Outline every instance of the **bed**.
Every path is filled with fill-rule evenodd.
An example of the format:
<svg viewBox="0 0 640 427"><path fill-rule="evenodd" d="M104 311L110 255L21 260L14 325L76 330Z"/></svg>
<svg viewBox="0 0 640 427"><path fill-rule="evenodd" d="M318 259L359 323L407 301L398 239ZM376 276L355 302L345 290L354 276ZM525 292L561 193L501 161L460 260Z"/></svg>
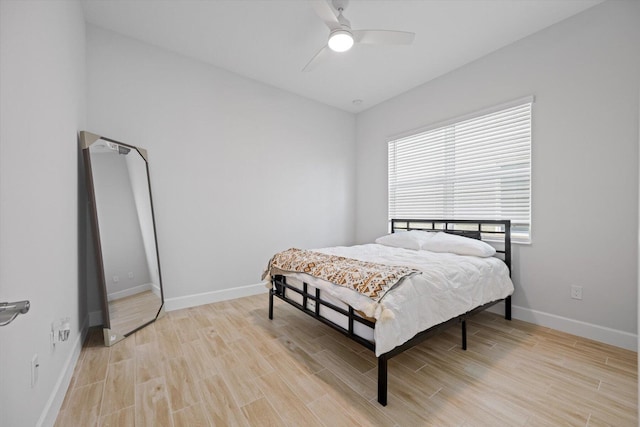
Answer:
<svg viewBox="0 0 640 427"><path fill-rule="evenodd" d="M454 325L461 325L461 343L463 350L467 348L466 319L474 314L498 303L504 301L506 319L511 319L511 298L514 288L510 279L511 259L510 220L477 220L391 219L391 234L378 238L374 244L316 249L311 253L324 259L335 259L392 269L389 275L396 278L374 300L353 290L314 276L306 269L302 271L276 268L275 258L287 251L277 254L270 262L266 274L270 276L269 307L269 319L273 319L274 296L282 300L329 326L374 352L378 362L378 402L385 407L387 403L387 368L388 360L434 335Z"/></svg>

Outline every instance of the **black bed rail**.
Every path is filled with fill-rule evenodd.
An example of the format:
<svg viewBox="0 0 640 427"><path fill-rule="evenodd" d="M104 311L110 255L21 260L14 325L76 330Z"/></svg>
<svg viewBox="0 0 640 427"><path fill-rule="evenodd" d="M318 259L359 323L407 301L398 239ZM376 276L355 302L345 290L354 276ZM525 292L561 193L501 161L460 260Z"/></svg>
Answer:
<svg viewBox="0 0 640 427"><path fill-rule="evenodd" d="M272 277L272 288L269 292L269 319L273 319L273 297L277 297L358 343L370 350L375 352L375 343L367 340L354 333L353 326L354 321L359 322L374 329L375 323L356 315L351 307L347 311L321 299L319 289L316 288L315 295L307 292L307 283L303 283L303 291L286 283L286 277L278 275ZM378 361L378 402L385 407L387 403L388 372L387 372L388 360L433 336L457 324L461 325L461 348L466 351L467 345L466 320L475 314L503 301L505 302L505 319L511 320L511 297L507 296L504 300L496 300L475 308L467 312L420 332L403 344L377 357ZM319 312L320 304L349 317L349 325L347 329L321 316ZM290 299L286 294L286 290L291 290L316 302L314 309L309 309L306 303L300 304Z"/></svg>
<svg viewBox="0 0 640 427"><path fill-rule="evenodd" d="M304 281L302 290L286 283L286 277L281 275L272 276L272 288L270 291L269 314L269 318L273 320L273 297L275 296L313 317L337 331L373 351L375 350L375 343L367 340L355 334L354 329L354 321L374 329L376 323L357 315L354 309L350 305L346 310L326 301L322 300L320 296L320 289L316 288L314 294L308 293L308 284ZM347 317L348 321L348 328L346 329L335 323L321 316L320 311L320 306L324 306L341 314ZM303 297L303 303L302 305L286 296L287 289L299 294ZM308 300L314 301L314 307L310 309L308 306Z"/></svg>
<svg viewBox="0 0 640 427"><path fill-rule="evenodd" d="M269 292L269 319L273 319L273 308L274 296L286 302L367 348L375 352L375 342L367 340L354 333L354 322L358 322L375 330L375 323L356 314L352 307L346 310L321 299L321 292L317 287L314 294L309 293L307 282L303 282L302 290L286 283L286 277L277 274L271 277L272 288ZM434 220L412 219L391 219L391 232L403 230L442 231L474 238L497 244L496 252L504 257L503 260L511 272L511 257L510 220ZM456 324L461 324L461 331L462 349L466 350L467 346L466 320L475 314L503 301L505 305L505 319L511 320L511 295L503 299L490 302L418 333L408 341L377 357L378 361L378 401L383 407L387 405L388 360L393 357ZM321 305L348 317L348 329L343 327L321 316L320 311ZM302 305L290 298L286 294L288 289L302 296ZM314 301L313 307L309 308L309 300ZM503 249L498 248L503 245Z"/></svg>

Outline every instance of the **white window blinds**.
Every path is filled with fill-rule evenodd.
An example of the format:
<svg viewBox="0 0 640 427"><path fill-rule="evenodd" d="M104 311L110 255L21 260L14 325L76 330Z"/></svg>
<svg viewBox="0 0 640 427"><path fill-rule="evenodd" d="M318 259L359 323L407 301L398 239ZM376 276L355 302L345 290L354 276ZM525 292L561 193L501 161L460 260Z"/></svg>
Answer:
<svg viewBox="0 0 640 427"><path fill-rule="evenodd" d="M389 162L389 218L421 219L511 219L513 241L530 242L531 184L531 126L532 98L528 98L513 105L425 131L390 141L388 146Z"/></svg>

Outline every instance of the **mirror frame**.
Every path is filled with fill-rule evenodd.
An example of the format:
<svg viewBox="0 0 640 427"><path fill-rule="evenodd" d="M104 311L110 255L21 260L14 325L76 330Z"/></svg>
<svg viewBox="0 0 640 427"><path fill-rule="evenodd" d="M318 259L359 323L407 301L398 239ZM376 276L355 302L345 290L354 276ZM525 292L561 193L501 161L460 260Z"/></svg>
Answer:
<svg viewBox="0 0 640 427"><path fill-rule="evenodd" d="M164 302L164 296L158 246L155 217L150 182L148 155L145 149L121 142L85 131L81 131L79 139L84 161L85 173L90 209L94 246L96 257L98 280L102 298L103 326L103 333L105 346L111 346L154 322L165 314ZM117 144L138 152L145 162L146 173L151 211L151 218L155 248L155 252L158 270L158 276L160 292L160 308L153 319L136 327L132 330L125 333L111 329L111 323L107 290L107 285L97 209L94 183L91 160L90 147L100 139Z"/></svg>

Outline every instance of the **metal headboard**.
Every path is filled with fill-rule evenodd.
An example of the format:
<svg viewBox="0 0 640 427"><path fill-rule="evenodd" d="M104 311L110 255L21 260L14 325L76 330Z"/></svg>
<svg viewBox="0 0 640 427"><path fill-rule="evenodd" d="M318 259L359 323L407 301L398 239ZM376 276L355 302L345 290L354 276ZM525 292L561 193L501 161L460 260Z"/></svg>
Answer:
<svg viewBox="0 0 640 427"><path fill-rule="evenodd" d="M391 219L391 232L416 230L427 231L440 231L472 238L485 241L496 248L496 256L503 260L511 272L511 220L457 220L435 219Z"/></svg>

